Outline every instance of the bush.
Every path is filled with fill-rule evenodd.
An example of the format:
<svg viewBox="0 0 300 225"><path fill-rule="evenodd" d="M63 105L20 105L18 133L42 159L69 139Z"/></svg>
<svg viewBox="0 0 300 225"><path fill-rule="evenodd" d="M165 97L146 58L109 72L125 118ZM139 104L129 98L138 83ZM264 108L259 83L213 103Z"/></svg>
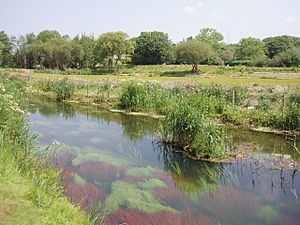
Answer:
<svg viewBox="0 0 300 225"><path fill-rule="evenodd" d="M286 112L284 118L284 129L289 130L295 129L299 130L300 128L300 105L298 104L292 103L287 107Z"/></svg>
<svg viewBox="0 0 300 225"><path fill-rule="evenodd" d="M65 77L65 78L57 82L56 86L55 87L55 91L57 96L57 100L59 101L63 101L69 99L70 99L73 94L75 90L75 85L72 81L68 80L69 79Z"/></svg>
<svg viewBox="0 0 300 225"><path fill-rule="evenodd" d="M162 137L165 141L173 145L189 151L189 153L196 156L200 158L210 158L217 157L221 155L225 152L228 141L226 133L221 129L215 125L206 123L205 119L205 115L207 114L205 107L198 105L198 101L193 101L193 98L188 98L182 100L173 108L167 113L166 118L163 124L163 129L164 131Z"/></svg>

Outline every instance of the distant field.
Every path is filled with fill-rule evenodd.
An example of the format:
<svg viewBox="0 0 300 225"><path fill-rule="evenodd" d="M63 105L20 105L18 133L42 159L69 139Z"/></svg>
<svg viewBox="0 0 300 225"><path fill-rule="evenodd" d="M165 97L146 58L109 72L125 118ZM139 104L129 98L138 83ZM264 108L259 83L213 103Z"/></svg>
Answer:
<svg viewBox="0 0 300 225"><path fill-rule="evenodd" d="M121 66L117 72L109 72L101 69L93 70L89 69L83 70L79 70L69 69L65 71L53 70L31 71L20 71L16 69L2 70L4 72L25 77L31 77L35 79L61 79L67 74L69 78L76 79L90 79L95 80L112 79L121 80L132 79L134 78L149 81L191 82L216 83L224 84L241 85L253 84L262 85L300 85L300 68L270 68L248 67L235 67L213 66L200 66L198 74L192 74L190 71L190 66L184 65L158 65L156 66Z"/></svg>

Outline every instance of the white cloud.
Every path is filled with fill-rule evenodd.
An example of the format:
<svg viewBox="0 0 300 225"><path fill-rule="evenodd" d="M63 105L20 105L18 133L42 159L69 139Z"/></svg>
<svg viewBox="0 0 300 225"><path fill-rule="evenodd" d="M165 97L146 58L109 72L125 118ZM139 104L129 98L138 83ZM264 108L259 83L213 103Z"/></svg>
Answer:
<svg viewBox="0 0 300 225"><path fill-rule="evenodd" d="M203 7L203 2L199 1L196 3L196 7L201 8L199 7Z"/></svg>
<svg viewBox="0 0 300 225"><path fill-rule="evenodd" d="M184 10L188 13L195 13L196 12L195 7L194 7L190 5L189 5L187 6L186 6Z"/></svg>
<svg viewBox="0 0 300 225"><path fill-rule="evenodd" d="M185 9L185 12L192 14L196 13L199 8L203 7L203 3L200 1L197 2L197 3L190 5L185 6L184 11Z"/></svg>
<svg viewBox="0 0 300 225"><path fill-rule="evenodd" d="M211 18L216 19L220 19L221 17L219 13L215 11L211 12L210 11L209 15Z"/></svg>
<svg viewBox="0 0 300 225"><path fill-rule="evenodd" d="M288 16L283 18L285 22L291 23L295 23L296 22L296 18L293 16Z"/></svg>

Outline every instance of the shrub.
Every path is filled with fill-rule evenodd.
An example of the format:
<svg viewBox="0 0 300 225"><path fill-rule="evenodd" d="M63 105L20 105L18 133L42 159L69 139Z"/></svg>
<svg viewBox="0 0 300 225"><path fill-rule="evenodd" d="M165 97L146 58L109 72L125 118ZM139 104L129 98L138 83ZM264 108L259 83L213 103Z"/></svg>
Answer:
<svg viewBox="0 0 300 225"><path fill-rule="evenodd" d="M197 101L193 101L194 99L187 98L178 103L175 107L166 114L166 118L163 124L163 133L162 138L173 145L181 147L185 150L189 149L190 153L200 158L205 157L209 158L212 157L216 157L222 155L226 149L225 150L225 146L228 142L227 141L227 137L223 130L212 124L207 124L204 116L208 114L206 107L196 103L200 103Z"/></svg>
<svg viewBox="0 0 300 225"><path fill-rule="evenodd" d="M57 100L60 101L61 101L65 100L70 99L73 94L75 90L75 85L72 81L68 80L69 79L65 77L65 78L57 82L56 86L55 87L55 91L57 96Z"/></svg>
<svg viewBox="0 0 300 225"><path fill-rule="evenodd" d="M289 129L287 130L296 129L300 130L300 105L298 104L292 103L287 107L284 118L284 129Z"/></svg>

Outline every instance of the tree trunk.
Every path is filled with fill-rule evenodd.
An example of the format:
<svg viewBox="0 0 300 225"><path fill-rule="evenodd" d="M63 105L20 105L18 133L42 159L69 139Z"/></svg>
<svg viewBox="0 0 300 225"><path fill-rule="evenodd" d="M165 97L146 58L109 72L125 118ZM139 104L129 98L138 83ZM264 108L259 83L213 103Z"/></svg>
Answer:
<svg viewBox="0 0 300 225"><path fill-rule="evenodd" d="M194 73L198 72L198 65L197 64L193 64L192 67L192 72Z"/></svg>

